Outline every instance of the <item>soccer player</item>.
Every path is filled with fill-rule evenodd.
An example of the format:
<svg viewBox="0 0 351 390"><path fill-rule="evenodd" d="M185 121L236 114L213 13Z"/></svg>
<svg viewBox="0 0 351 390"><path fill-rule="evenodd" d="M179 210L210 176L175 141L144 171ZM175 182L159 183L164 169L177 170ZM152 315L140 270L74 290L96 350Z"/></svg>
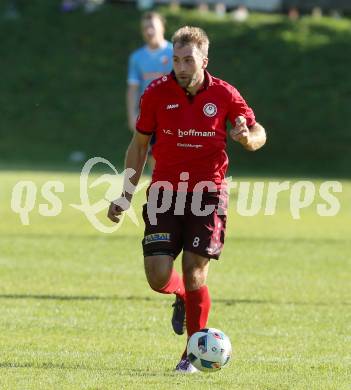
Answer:
<svg viewBox="0 0 351 390"><path fill-rule="evenodd" d="M209 74L207 70L209 41L205 32L201 28L185 26L173 34L173 72L152 82L143 95L140 102L140 113L136 126L137 130L127 150L125 167L134 169L135 173L130 179L125 179L124 188L120 198L110 204L108 218L117 223L122 212L130 206L134 189L142 173L151 134L156 131L157 141L153 149L156 163L143 212L145 227L143 246L145 271L150 288L162 294L176 294L172 320L173 330L182 335L185 317L188 337L206 326L211 304L209 292L206 282L210 260L219 258L224 242L226 219L226 192L225 175L228 164L226 149L227 136L226 121L230 121L233 127L229 132L230 138L252 152L263 146L266 140L265 130L255 119L254 113L234 86ZM180 372L190 373L196 371L184 352L175 369ZM182 278L173 267L173 262L182 250ZM210 207L210 213L203 213Z"/></svg>
<svg viewBox="0 0 351 390"><path fill-rule="evenodd" d="M146 44L132 53L129 58L128 73L127 106L128 124L129 128L133 133L135 130L136 120L138 113L138 105L140 97L149 83L155 79L168 73L172 70L172 57L173 51L172 44L164 39L165 28L165 22L162 16L155 12L149 12L142 15L141 24L142 35ZM150 148L149 163L151 170L154 168L154 160L152 156L152 151ZM151 147L155 142L155 136L153 136L150 143Z"/></svg>

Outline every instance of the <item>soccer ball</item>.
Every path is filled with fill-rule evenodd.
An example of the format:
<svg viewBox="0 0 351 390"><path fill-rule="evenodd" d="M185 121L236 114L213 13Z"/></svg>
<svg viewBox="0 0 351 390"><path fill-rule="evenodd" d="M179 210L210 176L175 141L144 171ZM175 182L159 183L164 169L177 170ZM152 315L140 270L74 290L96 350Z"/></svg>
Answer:
<svg viewBox="0 0 351 390"><path fill-rule="evenodd" d="M187 345L187 356L193 366L202 371L211 372L219 370L227 364L231 357L232 349L229 338L220 330L213 328L205 328L193 334L190 338Z"/></svg>

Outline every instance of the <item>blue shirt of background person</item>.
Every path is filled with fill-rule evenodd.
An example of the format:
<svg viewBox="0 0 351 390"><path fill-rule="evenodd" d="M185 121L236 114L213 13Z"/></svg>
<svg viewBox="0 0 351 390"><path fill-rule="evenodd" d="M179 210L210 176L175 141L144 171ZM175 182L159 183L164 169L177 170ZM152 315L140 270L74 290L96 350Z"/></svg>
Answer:
<svg viewBox="0 0 351 390"><path fill-rule="evenodd" d="M129 59L128 74L128 85L133 84L138 85L138 98L139 98L151 81L162 76L162 75L170 73L172 69L172 62L173 48L171 43L165 40L161 47L154 49L149 48L147 44L132 53Z"/></svg>
<svg viewBox="0 0 351 390"><path fill-rule="evenodd" d="M128 126L131 132L135 132L135 126L138 114L139 102L141 96L145 89L153 80L171 72L173 65L173 45L164 38L165 28L165 21L161 14L154 12L148 12L143 15L141 19L141 31L145 45L132 53L129 58L127 100L127 106ZM155 162L152 155L152 148L149 152L148 164L152 172ZM155 142L155 135L153 135L150 143L151 147Z"/></svg>
<svg viewBox="0 0 351 390"><path fill-rule="evenodd" d="M140 97L148 85L155 79L171 72L173 65L173 48L171 43L164 39L165 27L165 20L159 13L153 12L146 12L141 19L141 32L145 45L133 52L129 57L128 76L127 104L128 126L130 131L134 132L138 111Z"/></svg>

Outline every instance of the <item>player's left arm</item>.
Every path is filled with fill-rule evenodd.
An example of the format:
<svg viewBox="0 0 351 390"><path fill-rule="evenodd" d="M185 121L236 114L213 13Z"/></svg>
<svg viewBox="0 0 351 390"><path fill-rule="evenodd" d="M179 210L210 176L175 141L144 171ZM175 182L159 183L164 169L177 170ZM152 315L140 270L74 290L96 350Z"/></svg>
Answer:
<svg viewBox="0 0 351 390"><path fill-rule="evenodd" d="M242 144L244 148L250 151L255 151L261 148L265 144L266 140L266 132L262 125L256 122L253 126L248 127L246 122L246 118L243 116L238 116L235 121L235 127L230 131L230 135L233 140Z"/></svg>

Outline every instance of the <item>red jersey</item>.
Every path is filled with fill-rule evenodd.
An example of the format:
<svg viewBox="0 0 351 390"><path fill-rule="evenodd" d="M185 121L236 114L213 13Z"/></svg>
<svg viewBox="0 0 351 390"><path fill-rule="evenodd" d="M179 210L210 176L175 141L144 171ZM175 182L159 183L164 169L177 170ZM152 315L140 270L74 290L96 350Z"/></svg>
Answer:
<svg viewBox="0 0 351 390"><path fill-rule="evenodd" d="M226 141L227 137L226 124L228 119L235 127L235 119L240 115L246 118L247 126L252 126L256 123L253 111L247 104L235 87L220 79L213 77L205 70L205 79L203 87L199 90L195 96L191 95L177 83L174 73L162 77L153 81L145 91L140 101L140 111L136 126L138 132L148 135L156 132L156 142L153 147L153 153L156 163L152 178L152 183L159 181L169 181L176 192L180 178L180 173L189 172L188 191L193 191L195 185L202 181L211 181L219 188L224 180L228 165L228 157L226 153Z"/></svg>

